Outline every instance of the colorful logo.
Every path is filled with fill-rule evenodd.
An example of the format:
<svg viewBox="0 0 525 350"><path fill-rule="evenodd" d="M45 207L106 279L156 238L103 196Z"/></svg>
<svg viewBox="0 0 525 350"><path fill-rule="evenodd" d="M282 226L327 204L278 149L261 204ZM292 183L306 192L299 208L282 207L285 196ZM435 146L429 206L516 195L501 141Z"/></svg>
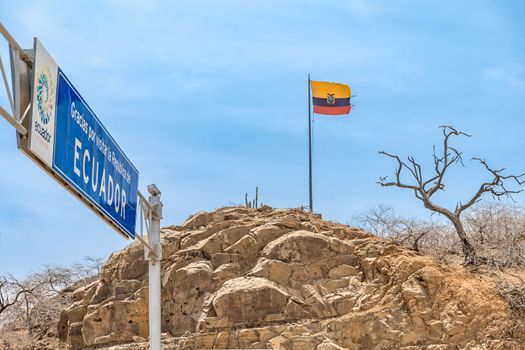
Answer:
<svg viewBox="0 0 525 350"><path fill-rule="evenodd" d="M51 79L51 75L48 67L44 67L38 76L37 87L36 86L37 92L36 98L37 100L37 106L39 114L41 121L44 125L48 124L53 114L54 110L54 97L55 93L53 83Z"/></svg>

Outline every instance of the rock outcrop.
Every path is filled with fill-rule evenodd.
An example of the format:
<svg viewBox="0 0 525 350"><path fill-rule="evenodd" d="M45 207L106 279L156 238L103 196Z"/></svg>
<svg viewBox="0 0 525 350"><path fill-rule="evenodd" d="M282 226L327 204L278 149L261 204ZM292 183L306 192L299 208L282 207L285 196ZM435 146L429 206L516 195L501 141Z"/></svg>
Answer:
<svg viewBox="0 0 525 350"><path fill-rule="evenodd" d="M330 350L335 349L521 349L525 340L525 324L497 294L490 278L469 273L462 268L443 267L431 257L423 256L362 231L347 226L323 221L300 210L275 210L265 206L259 209L237 208L223 208L211 213L196 213L182 225L163 228L162 297L163 342L165 349L257 348ZM148 332L147 315L147 269L142 244L135 242L126 248L113 254L102 268L101 279L74 292L72 304L63 312L58 328L60 340L70 349L92 349L112 346L116 349L146 349Z"/></svg>

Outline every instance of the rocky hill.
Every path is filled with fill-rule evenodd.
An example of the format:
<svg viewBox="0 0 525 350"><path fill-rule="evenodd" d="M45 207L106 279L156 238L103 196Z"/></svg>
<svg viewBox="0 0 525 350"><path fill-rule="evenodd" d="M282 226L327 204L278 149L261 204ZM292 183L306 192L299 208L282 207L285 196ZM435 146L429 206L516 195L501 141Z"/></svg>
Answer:
<svg viewBox="0 0 525 350"><path fill-rule="evenodd" d="M197 213L180 226L167 227L162 230L163 256L163 349L262 348L291 349L522 349L525 342L525 322L496 292L493 280L487 276L469 272L461 267L443 266L431 257L423 256L357 229L325 221L299 210L275 210L265 206L259 209L237 208L223 208L210 213ZM146 349L148 332L147 315L147 269L142 244L136 242L113 254L103 266L101 279L75 291L72 304L63 312L58 327L58 335L65 348L74 349Z"/></svg>

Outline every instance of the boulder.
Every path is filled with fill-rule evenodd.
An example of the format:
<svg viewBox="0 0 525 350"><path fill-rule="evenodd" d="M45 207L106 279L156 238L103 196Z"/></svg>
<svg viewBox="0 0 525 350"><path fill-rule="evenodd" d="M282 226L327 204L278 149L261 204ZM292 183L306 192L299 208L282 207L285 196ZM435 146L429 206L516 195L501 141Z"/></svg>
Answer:
<svg viewBox="0 0 525 350"><path fill-rule="evenodd" d="M284 311L289 295L276 284L266 279L255 277L239 277L227 281L223 285L216 293L213 300L213 305L216 316L236 324L250 325L259 323L263 319L269 315L274 314L279 314Z"/></svg>

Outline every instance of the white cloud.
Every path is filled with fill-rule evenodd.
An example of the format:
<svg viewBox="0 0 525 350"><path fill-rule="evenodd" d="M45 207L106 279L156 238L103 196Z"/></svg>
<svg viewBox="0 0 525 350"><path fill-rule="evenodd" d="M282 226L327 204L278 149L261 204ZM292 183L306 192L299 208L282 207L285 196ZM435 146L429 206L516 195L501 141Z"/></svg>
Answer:
<svg viewBox="0 0 525 350"><path fill-rule="evenodd" d="M516 87L521 87L525 86L525 66L519 64L515 64L511 63L494 67L488 69L484 72L484 76L491 79Z"/></svg>

